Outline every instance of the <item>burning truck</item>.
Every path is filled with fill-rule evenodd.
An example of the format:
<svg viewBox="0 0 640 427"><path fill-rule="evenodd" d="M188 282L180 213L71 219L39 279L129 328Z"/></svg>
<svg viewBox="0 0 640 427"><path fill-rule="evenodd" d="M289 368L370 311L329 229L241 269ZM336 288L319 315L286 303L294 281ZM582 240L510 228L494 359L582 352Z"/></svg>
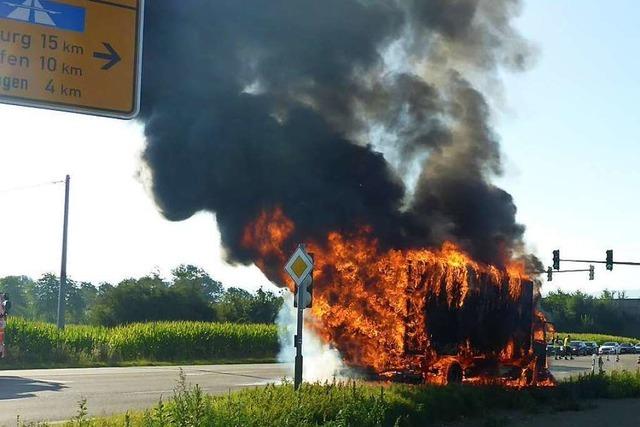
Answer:
<svg viewBox="0 0 640 427"><path fill-rule="evenodd" d="M522 387L537 385L550 385L554 383L547 366L545 330L547 325L543 316L534 309L536 301L534 283L527 278L498 271L482 271L469 265L462 267L468 270L457 277L446 271L437 271L433 277L433 269L421 260L416 265L408 260L407 270L408 284L406 289L407 317L405 324L404 350L410 363L409 367L383 372L380 376L402 381L425 382L439 384L462 383L497 384ZM450 265L440 265L437 269L457 269Z"/></svg>
<svg viewBox="0 0 640 427"><path fill-rule="evenodd" d="M326 241L309 245L317 263L314 278L314 301L309 321L313 330L327 343L338 350L347 366L367 377L405 382L443 384L455 383L496 384L512 387L546 386L555 384L546 364L545 318L536 309L538 293L534 282L526 275L523 262L512 262L502 269L476 262L452 243L445 243L439 250L427 249L384 250L366 228L354 235L346 236L336 232L329 233ZM266 213L246 229L243 243L260 253L258 264L267 274L279 275L277 271L270 271L270 265L280 265L285 253L281 250L295 230L295 225L279 209L270 214Z"/></svg>

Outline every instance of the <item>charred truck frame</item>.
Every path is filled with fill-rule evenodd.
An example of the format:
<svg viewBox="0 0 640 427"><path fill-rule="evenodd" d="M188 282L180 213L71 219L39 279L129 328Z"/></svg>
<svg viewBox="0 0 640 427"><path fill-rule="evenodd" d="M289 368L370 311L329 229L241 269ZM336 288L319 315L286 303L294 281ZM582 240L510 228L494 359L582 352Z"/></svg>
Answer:
<svg viewBox="0 0 640 427"><path fill-rule="evenodd" d="M519 387L554 385L555 381L548 370L546 355L546 333L547 323L542 315L536 310L537 294L534 283L528 279L515 279L497 269L490 273L476 271L468 266L465 281L452 279L444 267L437 278L419 262L409 262L407 268L408 278L404 346L409 368L394 369L380 374L383 378L404 382L443 384L459 383L482 384L496 384Z"/></svg>

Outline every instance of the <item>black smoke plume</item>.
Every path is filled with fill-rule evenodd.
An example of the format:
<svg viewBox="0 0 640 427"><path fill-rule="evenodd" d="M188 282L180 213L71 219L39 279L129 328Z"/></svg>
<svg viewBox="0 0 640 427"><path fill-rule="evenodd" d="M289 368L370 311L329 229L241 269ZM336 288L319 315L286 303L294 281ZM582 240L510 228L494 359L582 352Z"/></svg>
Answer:
<svg viewBox="0 0 640 427"><path fill-rule="evenodd" d="M147 142L143 160L151 174L154 197L165 217L181 221L204 209L215 213L229 261L252 262L252 254L241 245L243 231L262 211L280 207L296 224L296 241L321 237L331 230L349 232L362 225L370 225L383 245L396 247L437 245L447 238L457 242L478 259L499 264L521 245L524 228L515 221L516 208L510 195L490 182L502 170L498 139L492 130L489 104L483 93L496 83L501 67L517 70L527 66L528 46L510 25L520 8L519 0L149 0L146 15L142 114Z"/></svg>

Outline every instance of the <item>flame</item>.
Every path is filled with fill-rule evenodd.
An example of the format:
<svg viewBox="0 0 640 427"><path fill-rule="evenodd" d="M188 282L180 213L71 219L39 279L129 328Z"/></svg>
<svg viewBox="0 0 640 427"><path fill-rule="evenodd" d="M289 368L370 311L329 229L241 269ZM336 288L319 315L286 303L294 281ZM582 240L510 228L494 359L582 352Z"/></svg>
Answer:
<svg viewBox="0 0 640 427"><path fill-rule="evenodd" d="M540 370L529 338L544 340L544 318L534 311L532 300L529 307L532 312L520 308L524 288L529 286L527 295L533 299L532 286L522 262L510 262L504 270L477 262L453 243L445 242L440 249L382 249L369 227L363 227L350 236L331 231L322 242L306 242L315 259L314 282L314 297L310 327L326 342L338 349L347 365L373 372L383 377L391 377L397 373L417 373L423 381L442 384L483 365L478 376L468 375L473 383L492 383L499 376L485 373L494 369L492 363L514 366L521 370L517 377L501 383L514 386L528 385L534 382L545 386L546 377L539 380L520 373L530 371L535 378ZM261 214L255 222L246 227L242 245L256 253L257 264L272 280L287 284L292 291L295 287L282 268L291 247L287 247L295 232L295 224L279 209ZM490 330L465 336L465 330L458 331L461 338L449 336L449 328L455 332L455 325L439 330L437 315L444 317L477 313L482 316L505 307L514 308L511 315L530 319L528 324L536 329L523 336L497 338L494 348L481 341L495 332Z"/></svg>

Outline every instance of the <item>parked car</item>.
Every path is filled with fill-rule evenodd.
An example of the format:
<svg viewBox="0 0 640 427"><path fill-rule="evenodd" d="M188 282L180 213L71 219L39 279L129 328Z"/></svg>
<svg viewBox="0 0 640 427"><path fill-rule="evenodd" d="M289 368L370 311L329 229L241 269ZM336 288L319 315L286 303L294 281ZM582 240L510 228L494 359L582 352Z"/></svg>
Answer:
<svg viewBox="0 0 640 427"><path fill-rule="evenodd" d="M634 346L635 352L636 354L640 354L640 343L636 343Z"/></svg>
<svg viewBox="0 0 640 427"><path fill-rule="evenodd" d="M619 354L619 347L620 347L619 343L615 342L605 342L604 344L600 346L599 350L599 354Z"/></svg>
<svg viewBox="0 0 640 427"><path fill-rule="evenodd" d="M632 354L635 352L635 348L631 344L625 343L624 343L619 346L619 354Z"/></svg>
<svg viewBox="0 0 640 427"><path fill-rule="evenodd" d="M584 342L582 341L571 341L570 344L572 355L577 356L583 356L588 354L588 349Z"/></svg>
<svg viewBox="0 0 640 427"><path fill-rule="evenodd" d="M599 348L596 342L585 342L585 346L587 350L587 355L590 355L597 354Z"/></svg>

